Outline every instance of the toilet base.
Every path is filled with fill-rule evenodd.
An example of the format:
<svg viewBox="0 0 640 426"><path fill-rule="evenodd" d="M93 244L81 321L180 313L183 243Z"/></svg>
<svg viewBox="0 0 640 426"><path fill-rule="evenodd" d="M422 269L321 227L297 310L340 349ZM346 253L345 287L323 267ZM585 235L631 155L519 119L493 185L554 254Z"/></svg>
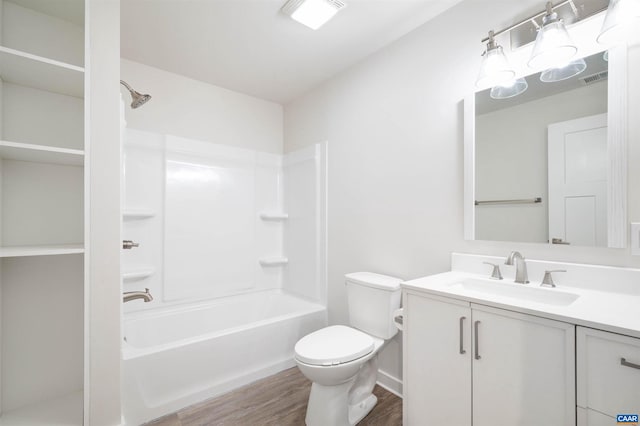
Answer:
<svg viewBox="0 0 640 426"><path fill-rule="evenodd" d="M374 407L377 403L377 397L371 393L365 400L358 404L349 407L349 421L350 425L355 425L361 421Z"/></svg>
<svg viewBox="0 0 640 426"><path fill-rule="evenodd" d="M354 426L359 422L373 409L377 402L377 397L372 392L376 382L377 374L377 354L374 354L371 359L365 362L354 376L346 381L335 385L323 385L313 381L307 408L305 422L307 426Z"/></svg>
<svg viewBox="0 0 640 426"><path fill-rule="evenodd" d="M348 393L353 384L353 379L348 382L334 386L324 386L313 382L304 423L308 426L354 426L359 422L373 409L377 402L377 397L372 393L358 403L351 405L348 404Z"/></svg>

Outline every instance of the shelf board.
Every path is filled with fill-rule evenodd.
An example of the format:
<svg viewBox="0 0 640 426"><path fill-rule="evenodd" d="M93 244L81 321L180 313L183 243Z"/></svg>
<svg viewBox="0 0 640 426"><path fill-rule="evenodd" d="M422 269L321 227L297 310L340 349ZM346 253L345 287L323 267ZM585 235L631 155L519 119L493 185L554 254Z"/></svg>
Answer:
<svg viewBox="0 0 640 426"><path fill-rule="evenodd" d="M148 209L124 209L122 214L124 220L132 220L145 219L153 217L156 215L155 211Z"/></svg>
<svg viewBox="0 0 640 426"><path fill-rule="evenodd" d="M11 0L12 3L19 5L25 8L70 22L80 27L84 27L84 21L85 9L83 0L49 0L45 1L39 0Z"/></svg>
<svg viewBox="0 0 640 426"><path fill-rule="evenodd" d="M84 69L77 66L1 46L0 47L0 78L6 82L70 96L82 98L84 94Z"/></svg>
<svg viewBox="0 0 640 426"><path fill-rule="evenodd" d="M260 265L264 267L283 266L287 264L288 262L288 258L280 256L276 256L274 257L267 257L259 259L259 261Z"/></svg>
<svg viewBox="0 0 640 426"><path fill-rule="evenodd" d="M0 426L49 426L53 425L68 426L82 425L83 421L83 391L75 392L74 393L17 409L2 413L2 417L0 417Z"/></svg>
<svg viewBox="0 0 640 426"><path fill-rule="evenodd" d="M289 216L288 215L287 213L279 212L264 212L260 213L260 215L261 220L270 221L282 221L287 220Z"/></svg>
<svg viewBox="0 0 640 426"><path fill-rule="evenodd" d="M155 273L155 268L151 267L141 268L129 271L124 272L122 275L123 281L132 281L141 280L147 278L151 276Z"/></svg>
<svg viewBox="0 0 640 426"><path fill-rule="evenodd" d="M73 165L82 166L84 163L84 151L80 150L54 147L41 145L6 141L0 141L0 158L4 159L44 163L67 165Z"/></svg>
<svg viewBox="0 0 640 426"><path fill-rule="evenodd" d="M22 246L10 246L0 247L0 258L15 257L44 256L51 255L60 255L84 253L84 249L82 244L63 244L61 245L44 245Z"/></svg>

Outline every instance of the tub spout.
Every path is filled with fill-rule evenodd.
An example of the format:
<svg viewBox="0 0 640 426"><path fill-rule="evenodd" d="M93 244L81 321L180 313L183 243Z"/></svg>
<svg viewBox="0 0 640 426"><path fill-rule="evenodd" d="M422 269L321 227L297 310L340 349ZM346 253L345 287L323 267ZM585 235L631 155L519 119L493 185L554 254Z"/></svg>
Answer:
<svg viewBox="0 0 640 426"><path fill-rule="evenodd" d="M123 303L138 299L143 299L145 303L146 302L149 302L153 300L153 298L149 292L149 288L145 288L144 292L140 291L124 292L123 295Z"/></svg>

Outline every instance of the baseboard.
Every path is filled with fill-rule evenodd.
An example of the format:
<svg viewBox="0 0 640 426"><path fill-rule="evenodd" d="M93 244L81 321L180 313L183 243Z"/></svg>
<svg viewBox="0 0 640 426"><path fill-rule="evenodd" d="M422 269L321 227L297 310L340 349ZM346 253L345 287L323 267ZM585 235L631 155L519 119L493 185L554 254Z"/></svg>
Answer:
<svg viewBox="0 0 640 426"><path fill-rule="evenodd" d="M402 398L402 391L403 385L401 380L381 370L378 370L377 379L377 383L378 385L401 398Z"/></svg>

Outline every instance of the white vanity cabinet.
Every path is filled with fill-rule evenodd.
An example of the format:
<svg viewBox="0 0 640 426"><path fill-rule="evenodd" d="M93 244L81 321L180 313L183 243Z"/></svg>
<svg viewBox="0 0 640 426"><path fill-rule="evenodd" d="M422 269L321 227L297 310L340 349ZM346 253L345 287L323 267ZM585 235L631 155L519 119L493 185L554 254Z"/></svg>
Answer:
<svg viewBox="0 0 640 426"><path fill-rule="evenodd" d="M404 290L404 425L434 426L446 424L484 426L510 424L523 426L556 425L575 425L575 327L569 324L453 299Z"/></svg>
<svg viewBox="0 0 640 426"><path fill-rule="evenodd" d="M577 388L578 426L600 426L617 424L615 415L622 414L640 414L640 339L583 327L577 327L577 350L576 354L577 366Z"/></svg>

